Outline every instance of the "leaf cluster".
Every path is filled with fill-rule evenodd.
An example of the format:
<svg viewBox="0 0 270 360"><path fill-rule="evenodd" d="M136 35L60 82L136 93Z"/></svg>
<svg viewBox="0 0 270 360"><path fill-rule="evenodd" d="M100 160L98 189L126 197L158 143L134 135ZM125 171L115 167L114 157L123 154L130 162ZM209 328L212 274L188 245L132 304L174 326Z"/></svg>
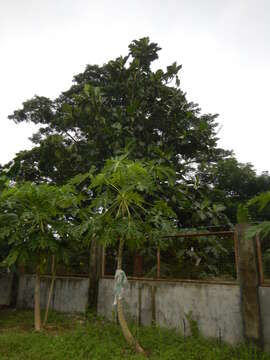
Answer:
<svg viewBox="0 0 270 360"><path fill-rule="evenodd" d="M63 260L68 256L65 250L68 246L72 224L72 220L78 211L78 199L73 188L69 184L60 188L53 185L45 184L36 185L28 182L28 183L10 185L1 193L0 202L1 215L0 218L0 241L8 246L9 250L8 255L4 261L4 266L10 266L15 263L19 263L24 264L30 261L34 263L45 263L48 259L49 255L55 255Z"/></svg>
<svg viewBox="0 0 270 360"><path fill-rule="evenodd" d="M127 159L127 155L123 155L107 161L102 171L95 174L90 174L91 180L89 188L94 195L89 206L83 209L81 215L85 220L77 229L81 235L87 233L89 237L96 237L102 242L107 245L117 243L121 237L130 248L140 247L146 240L157 241L164 235L175 231L176 225L176 215L167 203L159 198L159 187L165 182L173 182L173 171L169 168L163 166L152 162L140 160L135 161ZM78 179L79 183L85 177L79 177Z"/></svg>

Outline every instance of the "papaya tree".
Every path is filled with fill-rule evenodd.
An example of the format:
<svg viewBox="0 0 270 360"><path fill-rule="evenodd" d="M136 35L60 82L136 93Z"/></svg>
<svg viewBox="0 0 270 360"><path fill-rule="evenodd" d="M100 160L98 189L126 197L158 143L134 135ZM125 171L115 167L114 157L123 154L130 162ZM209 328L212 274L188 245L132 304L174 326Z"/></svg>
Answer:
<svg viewBox="0 0 270 360"><path fill-rule="evenodd" d="M176 216L172 209L168 206L166 199L162 199L159 195L163 184L172 186L175 185L175 173L171 168L159 165L154 162L139 160L129 160L126 154L107 161L102 171L96 174L90 173L89 175L91 182L88 191L91 197L91 201L89 206L83 210L88 214L78 229L81 235L87 232L104 245L113 245L118 247L116 277L118 273L125 277L122 269L123 259L123 248L126 247L133 249L143 247L145 242L158 244L159 241L163 241L163 236L174 231L176 226ZM137 352L145 354L145 351L135 339L129 329L124 315L121 295L116 295L116 299L118 318L124 336L127 342L136 349ZM84 177L80 176L77 181L81 181Z"/></svg>
<svg viewBox="0 0 270 360"><path fill-rule="evenodd" d="M9 266L14 264L34 266L35 278L34 308L35 330L41 330L40 305L40 275L43 268L45 268L50 260L54 262L56 258L66 261L67 257L70 238L69 231L70 224L69 217L73 215L75 210L78 199L75 195L71 186L58 187L46 184L36 185L28 183L18 185L10 186L2 192L0 199L0 206L2 214L6 219L5 224L1 224L0 237L5 240L9 247L9 252L2 264ZM47 313L52 291L52 285L48 296Z"/></svg>

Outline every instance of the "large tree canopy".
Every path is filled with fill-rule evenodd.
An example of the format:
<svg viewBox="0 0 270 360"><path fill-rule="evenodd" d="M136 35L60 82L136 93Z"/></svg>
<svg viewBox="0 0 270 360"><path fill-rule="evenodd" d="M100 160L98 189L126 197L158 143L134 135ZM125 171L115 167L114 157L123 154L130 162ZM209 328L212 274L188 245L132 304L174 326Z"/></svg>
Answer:
<svg viewBox="0 0 270 360"><path fill-rule="evenodd" d="M8 172L10 177L17 181L51 182L55 184L63 184L78 173L85 173L93 165L99 170L104 166L106 159L120 155L124 149L129 149L129 159L157 160L162 164L174 167L178 184L182 185L189 200L184 210L181 205L181 217L177 200L171 205L181 218L180 224L185 226L204 225L212 221L208 215L213 209L212 203L226 203L228 217L235 222L237 202L245 201L260 192L269 189L269 178L267 174L258 178L251 166L239 164L233 157L231 153L218 148L216 135L217 115L202 114L198 105L188 101L186 95L180 87L179 73L181 66L174 63L165 69L153 70L153 62L158 59L159 46L146 38L134 41L130 44L128 54L106 63L102 66L96 65L87 65L85 71L75 76L72 87L53 100L39 95L23 103L23 107L8 117L15 122L31 122L40 125L40 130L31 137L35 145L32 150L19 152ZM168 198L173 199L171 189Z"/></svg>
<svg viewBox="0 0 270 360"><path fill-rule="evenodd" d="M181 66L174 63L165 70L152 70L152 62L158 58L159 47L145 38L131 42L128 55L124 57L120 57L101 66L88 64L84 72L75 76L73 86L53 101L45 97L37 96L25 102L21 110L16 110L9 118L16 122L29 121L41 125L40 131L31 138L37 146L33 150L20 153L15 160L13 168L13 176L27 180L43 181L49 178L56 183L63 182L80 171L85 172L90 166L94 165L100 168L104 165L105 160L118 154L127 146L132 148L133 159L145 158L150 159L157 158L164 162L170 161L182 176L190 170L191 165L215 160L224 152L216 147L216 115L207 114L201 115L198 105L187 101L185 94L180 88L179 73Z"/></svg>

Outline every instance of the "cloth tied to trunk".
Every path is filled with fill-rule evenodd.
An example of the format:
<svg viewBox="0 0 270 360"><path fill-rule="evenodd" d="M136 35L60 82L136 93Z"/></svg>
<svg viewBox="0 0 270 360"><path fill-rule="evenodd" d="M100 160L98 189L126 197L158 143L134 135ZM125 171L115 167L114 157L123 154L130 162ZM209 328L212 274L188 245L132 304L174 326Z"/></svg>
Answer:
<svg viewBox="0 0 270 360"><path fill-rule="evenodd" d="M127 288L128 281L126 275L124 271L120 269L116 270L116 271L114 279L115 279L114 286L114 301L113 305L117 305L117 301L118 299L121 300L123 296L126 286Z"/></svg>

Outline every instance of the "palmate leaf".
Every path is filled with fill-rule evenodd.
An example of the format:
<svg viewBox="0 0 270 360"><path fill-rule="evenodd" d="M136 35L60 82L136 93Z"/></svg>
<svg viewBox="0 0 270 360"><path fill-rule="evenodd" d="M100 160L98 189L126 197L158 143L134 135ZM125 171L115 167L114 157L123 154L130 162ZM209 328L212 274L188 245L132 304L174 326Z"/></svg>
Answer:
<svg viewBox="0 0 270 360"><path fill-rule="evenodd" d="M120 191L116 198L118 203L124 202L126 203L128 207L132 208L133 207L139 207L143 210L144 210L143 205L145 202L144 198L143 197L140 193L133 191L126 191L125 189Z"/></svg>
<svg viewBox="0 0 270 360"><path fill-rule="evenodd" d="M247 205L250 206L254 205L258 205L259 207L259 211L262 211L269 203L270 205L270 191L262 193L261 194L255 197L248 201Z"/></svg>
<svg viewBox="0 0 270 360"><path fill-rule="evenodd" d="M246 211L256 205L261 213L270 203L270 191L269 191L267 192L262 193L248 201L246 207ZM259 234L261 239L265 238L270 232L270 221L265 221L257 225L251 226L248 230L248 235L249 237L253 237L257 234Z"/></svg>
<svg viewBox="0 0 270 360"><path fill-rule="evenodd" d="M257 234L259 234L261 239L264 239L270 232L270 221L266 221L262 223L254 226L252 226L248 229L247 233L249 237L253 237Z"/></svg>
<svg viewBox="0 0 270 360"><path fill-rule="evenodd" d="M90 188L94 189L94 196L91 200L91 204L87 210L89 217L85 216L85 214L81 217L82 223L76 231L80 231L85 234L91 235L106 245L111 244L117 244L120 238L132 249L141 246L146 239L150 240L156 243L164 235L172 232L175 227L175 221L176 215L165 200L160 200L159 191L160 182L169 183L168 176L174 174L168 167L163 169L162 165L151 162L129 160L126 154L107 161L102 171L92 178Z"/></svg>
<svg viewBox="0 0 270 360"><path fill-rule="evenodd" d="M5 226L9 225L12 226L10 225L15 225L18 220L18 216L14 213L5 213L0 215L0 226L7 225Z"/></svg>
<svg viewBox="0 0 270 360"><path fill-rule="evenodd" d="M155 165L152 170L157 179L161 181L168 181L171 187L175 185L176 177L176 173L174 169L168 166L160 165Z"/></svg>
<svg viewBox="0 0 270 360"><path fill-rule="evenodd" d="M89 174L87 173L83 173L85 174L78 174L72 178L69 182L71 185L77 185L81 183L89 177Z"/></svg>
<svg viewBox="0 0 270 360"><path fill-rule="evenodd" d="M10 213L0 214L0 239L5 239L11 236L12 232L14 232L15 231L18 220L18 218L16 214Z"/></svg>
<svg viewBox="0 0 270 360"><path fill-rule="evenodd" d="M0 230L0 241L2 238L2 240L6 239L11 235L12 231L13 230L9 227L1 227Z"/></svg>
<svg viewBox="0 0 270 360"><path fill-rule="evenodd" d="M20 253L18 249L12 249L9 253L5 260L2 263L3 266L7 266L8 267L12 265L16 262L18 258Z"/></svg>
<svg viewBox="0 0 270 360"><path fill-rule="evenodd" d="M7 189L0 195L0 206L4 212L0 217L0 235L8 238L9 256L6 263L22 261L27 261L30 256L33 261L38 261L39 257L43 256L47 257L53 254L59 256L67 239L71 239L72 217L79 211L78 206L81 198L76 196L75 188L70 184L62 187L57 187L53 185L45 184L36 185L31 183L22 183Z"/></svg>

